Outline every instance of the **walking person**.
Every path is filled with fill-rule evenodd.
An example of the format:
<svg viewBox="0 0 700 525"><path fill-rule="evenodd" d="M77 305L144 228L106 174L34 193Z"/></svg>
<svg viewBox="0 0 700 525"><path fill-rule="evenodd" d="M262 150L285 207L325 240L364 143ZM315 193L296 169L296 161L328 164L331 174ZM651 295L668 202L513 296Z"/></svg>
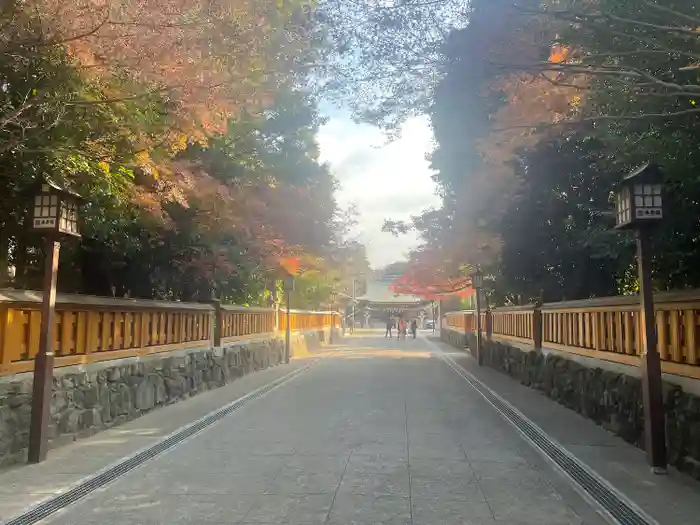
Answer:
<svg viewBox="0 0 700 525"><path fill-rule="evenodd" d="M387 320L386 327L385 338L392 338L392 330L394 326L394 321L392 317L388 317Z"/></svg>
<svg viewBox="0 0 700 525"><path fill-rule="evenodd" d="M417 323L416 319L412 319L411 322L410 327L413 339L416 339L417 331Z"/></svg>

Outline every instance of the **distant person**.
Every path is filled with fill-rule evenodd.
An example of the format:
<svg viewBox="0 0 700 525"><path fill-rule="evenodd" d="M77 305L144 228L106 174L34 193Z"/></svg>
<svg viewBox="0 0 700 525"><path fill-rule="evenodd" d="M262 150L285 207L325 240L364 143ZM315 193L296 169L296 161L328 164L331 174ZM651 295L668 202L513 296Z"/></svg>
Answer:
<svg viewBox="0 0 700 525"><path fill-rule="evenodd" d="M417 331L417 323L416 319L412 319L411 323L410 328L412 335L413 339L417 338L416 337Z"/></svg>
<svg viewBox="0 0 700 525"><path fill-rule="evenodd" d="M392 338L392 330L394 326L394 321L390 316L387 320L386 327L385 337Z"/></svg>
<svg viewBox="0 0 700 525"><path fill-rule="evenodd" d="M398 328L398 338L401 339L405 339L406 335L406 322L401 318L399 319Z"/></svg>

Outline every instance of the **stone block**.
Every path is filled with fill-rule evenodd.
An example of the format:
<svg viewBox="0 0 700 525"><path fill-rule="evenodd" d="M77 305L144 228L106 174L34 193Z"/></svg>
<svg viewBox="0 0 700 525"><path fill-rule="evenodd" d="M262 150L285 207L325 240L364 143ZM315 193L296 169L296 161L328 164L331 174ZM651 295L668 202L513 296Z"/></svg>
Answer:
<svg viewBox="0 0 700 525"><path fill-rule="evenodd" d="M184 393L185 389L181 381L169 377L165 379L165 386L168 398L168 401L178 400Z"/></svg>
<svg viewBox="0 0 700 525"><path fill-rule="evenodd" d="M134 405L137 410L144 411L151 410L155 405L155 400L156 398L154 385L145 377L136 387L134 390Z"/></svg>
<svg viewBox="0 0 700 525"><path fill-rule="evenodd" d="M158 374L152 374L148 376L149 382L153 385L154 389L154 398L155 404L160 405L166 403L168 398L167 394L167 390L165 386L164 378Z"/></svg>
<svg viewBox="0 0 700 525"><path fill-rule="evenodd" d="M116 382L120 380L122 373L120 369L121 368L115 367L110 369L109 369L107 377L108 381L112 382Z"/></svg>
<svg viewBox="0 0 700 525"><path fill-rule="evenodd" d="M13 395L24 394L32 394L32 380L22 380L20 381L14 381L0 384L0 402L5 399Z"/></svg>
<svg viewBox="0 0 700 525"><path fill-rule="evenodd" d="M247 373L281 363L284 356L284 342L280 338L267 341L230 345L219 355L210 350L198 350L175 356L151 356L142 361L113 366L89 365L79 373L58 370L54 378L54 391L51 408L52 444L57 445L130 420L143 413L210 389L219 387ZM0 383L0 466L25 456L31 409L32 380ZM306 344L300 339L299 344Z"/></svg>
<svg viewBox="0 0 700 525"><path fill-rule="evenodd" d="M89 409L94 407L98 405L100 400L98 386L98 384L93 383L93 384L82 390L83 398L82 406Z"/></svg>
<svg viewBox="0 0 700 525"><path fill-rule="evenodd" d="M14 394L9 397L6 402L10 408L17 408L25 404L31 404L31 394Z"/></svg>
<svg viewBox="0 0 700 525"><path fill-rule="evenodd" d="M64 410L69 406L69 398L68 394L64 391L54 391L51 406L51 414L56 414L60 413Z"/></svg>
<svg viewBox="0 0 700 525"><path fill-rule="evenodd" d="M83 410L80 416L80 427L84 429L85 428L101 427L103 426L101 414L100 410L96 408L89 409Z"/></svg>
<svg viewBox="0 0 700 525"><path fill-rule="evenodd" d="M88 381L88 374L84 372L80 372L82 373L78 373L72 374L72 381L75 387L76 386L81 386L85 385Z"/></svg>
<svg viewBox="0 0 700 525"><path fill-rule="evenodd" d="M85 404L84 402L85 394L83 390L69 390L70 394L70 399L71 403L77 406L83 407Z"/></svg>
<svg viewBox="0 0 700 525"><path fill-rule="evenodd" d="M72 434L77 433L80 427L81 415L82 411L78 409L67 409L63 414L60 419L58 427L61 434Z"/></svg>
<svg viewBox="0 0 700 525"><path fill-rule="evenodd" d="M119 384L110 397L111 412L112 414L121 416L130 414L132 412L133 402L132 390L127 384Z"/></svg>

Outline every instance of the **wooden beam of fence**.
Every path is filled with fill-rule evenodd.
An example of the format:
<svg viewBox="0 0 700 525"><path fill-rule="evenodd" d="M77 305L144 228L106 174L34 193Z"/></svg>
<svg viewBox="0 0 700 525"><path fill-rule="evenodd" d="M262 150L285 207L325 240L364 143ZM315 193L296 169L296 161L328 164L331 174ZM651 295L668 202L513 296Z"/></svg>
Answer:
<svg viewBox="0 0 700 525"><path fill-rule="evenodd" d="M57 367L144 355L205 346L213 347L242 338L276 333L277 310L272 309L243 307L232 305L221 305L217 302L205 303L106 298L80 295L62 295L57 296L55 324L53 333ZM41 291L0 290L0 376L33 370L33 361L38 349L38 339L41 322ZM339 314L334 312L295 311L291 312L292 328L300 330L320 330L339 326ZM277 330L284 330L287 316L282 316Z"/></svg>
<svg viewBox="0 0 700 525"><path fill-rule="evenodd" d="M494 308L484 314L494 337L531 344L535 349L545 347L589 357L638 366L641 353L641 331L638 296L626 296L586 300L500 308ZM700 289L686 292L669 292L657 294L655 300L658 347L664 372L700 379L700 350L698 346L700 317ZM455 331L474 331L474 325L470 324L474 313L470 311L445 313L442 326Z"/></svg>

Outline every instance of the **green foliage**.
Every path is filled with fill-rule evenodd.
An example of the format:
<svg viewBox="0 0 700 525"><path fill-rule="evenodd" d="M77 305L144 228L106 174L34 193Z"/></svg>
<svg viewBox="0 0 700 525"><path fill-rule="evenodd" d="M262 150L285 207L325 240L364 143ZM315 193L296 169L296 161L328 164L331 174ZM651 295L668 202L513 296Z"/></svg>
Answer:
<svg viewBox="0 0 700 525"><path fill-rule="evenodd" d="M610 192L614 179L601 163L600 154L603 143L583 133L542 142L532 149L523 152L515 172L521 182L511 204L505 212L498 228L503 244L500 260L497 291L512 297L518 296L526 302L541 298L547 301L574 299L616 294L616 278L629 262L632 255L630 247L622 242L620 235L612 230L612 217L607 213L610 208Z"/></svg>
<svg viewBox="0 0 700 525"><path fill-rule="evenodd" d="M395 132L406 117L424 112L430 104L434 87L440 75L441 47L445 36L451 28L463 26L470 8L469 2L461 0L443 0L436 2L421 0L406 0L393 4L381 2L334 0L320 0L317 20L325 30L325 40L330 45L319 72L328 95L350 106L358 118Z"/></svg>
<svg viewBox="0 0 700 525"><path fill-rule="evenodd" d="M0 286L39 288L43 264L41 239L26 230L26 217L32 184L42 176L69 183L87 199L82 211L82 240L68 240L62 247L59 287L64 292L187 300L208 300L214 292L225 301L268 306L271 298L280 299L274 284L280 256L306 253L325 261L327 273L333 274L354 256L343 241L344 218L333 197L337 185L327 166L319 164L315 136L321 122L313 95L305 87L309 72L300 66L317 54L318 37L299 7L307 2L282 2L276 12L272 3L256 7L256 23L264 34L275 34L274 40L255 39L255 50L271 53L240 61L236 54L256 34L257 26L215 42L216 32L210 34L218 53L249 71L203 71L216 79L237 75L242 82L218 83L219 89L205 90L195 62L171 53L174 66L179 59L186 69L145 62L144 56L171 56L155 47L197 54L179 41L170 41L172 32L167 19L158 19L162 27L140 31L132 49L119 47L120 56L103 56L110 66L91 65L83 57L97 56L117 40L104 35L63 40L74 28L53 27L55 39L44 34L38 17L23 3L10 4L0 17L0 80L0 181L4 190L0 198ZM316 307L327 298L331 288L327 278L308 276L299 288L298 307ZM298 33L294 42L282 48L279 41L304 28L310 35ZM150 10L131 14L147 17L161 16L149 3ZM7 265L16 267L16 277L10 282ZM181 13L164 9L163 16L179 17ZM86 28L95 13L86 9ZM123 31L117 23L111 31ZM211 16L225 16L224 10Z"/></svg>
<svg viewBox="0 0 700 525"><path fill-rule="evenodd" d="M633 235L613 231L611 193L615 184L631 170L648 161L658 162L666 172L667 210L663 224L654 232L653 271L657 289L700 287L700 119L700 12L694 0L567 2L518 2L509 17L502 2L475 0L470 3L469 25L451 32L444 41L442 75L436 85L430 111L437 146L431 158L444 207L415 218L410 224L387 221L385 230L400 233L415 227L426 243L414 256L416 267L438 269L472 261L484 234L500 241L498 255L483 268L497 276L495 293L498 301L558 300L636 292ZM508 132L508 108L520 117L539 134ZM553 44L562 45L569 53L567 61L551 63L546 59ZM569 107L554 117L555 103L563 99ZM551 104L538 106L526 97L540 96ZM533 94L532 85L541 85L541 92ZM551 108L543 116L542 107Z"/></svg>

